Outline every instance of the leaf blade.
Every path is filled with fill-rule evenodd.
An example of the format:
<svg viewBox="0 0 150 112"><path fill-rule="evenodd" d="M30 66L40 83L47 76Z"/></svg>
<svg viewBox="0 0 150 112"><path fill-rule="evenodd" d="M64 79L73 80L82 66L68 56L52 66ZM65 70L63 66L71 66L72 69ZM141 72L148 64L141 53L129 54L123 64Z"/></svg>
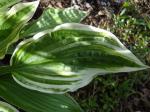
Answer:
<svg viewBox="0 0 150 112"><path fill-rule="evenodd" d="M39 3L38 1L34 1L36 2L23 3L19 3L15 5L8 11L4 14L0 14L0 40L1 38L0 45L0 59L2 59L7 51L8 47L13 43L17 41L19 39L19 35L20 31L23 27L25 24L25 23L29 21L33 15Z"/></svg>
<svg viewBox="0 0 150 112"><path fill-rule="evenodd" d="M18 107L28 112L83 112L79 105L75 102L71 96L67 95L62 95L48 94L42 93L35 91L29 90L25 88L22 87L15 82L13 81L12 77L8 76L4 76L0 78L0 97L1 97L6 100L10 103L17 106Z"/></svg>
<svg viewBox="0 0 150 112"><path fill-rule="evenodd" d="M101 29L96 28L91 26L74 23L67 23L69 24L58 25L54 30L49 33L42 34L38 34L33 38L23 42L17 49L14 54L11 60L11 65L13 66L20 65L17 70L12 72L14 78L16 82L25 87L31 89L43 92L61 94L70 91L74 91L88 84L92 79L98 75L106 74L110 73L127 72L146 69L148 67L139 60L127 49L123 45L117 38L116 36L109 32Z"/></svg>
<svg viewBox="0 0 150 112"><path fill-rule="evenodd" d="M73 23L71 22L79 23L82 19L86 17L86 12L82 11L72 8L61 9L57 8L47 8L43 13L39 19L30 23L24 28L22 32L23 32L22 36L24 37L25 36L30 36L35 34L39 32L41 32L45 30L52 29L56 26L64 23Z"/></svg>
<svg viewBox="0 0 150 112"><path fill-rule="evenodd" d="M0 11L4 11L5 10L9 7L21 1L22 0L1 0L0 3Z"/></svg>

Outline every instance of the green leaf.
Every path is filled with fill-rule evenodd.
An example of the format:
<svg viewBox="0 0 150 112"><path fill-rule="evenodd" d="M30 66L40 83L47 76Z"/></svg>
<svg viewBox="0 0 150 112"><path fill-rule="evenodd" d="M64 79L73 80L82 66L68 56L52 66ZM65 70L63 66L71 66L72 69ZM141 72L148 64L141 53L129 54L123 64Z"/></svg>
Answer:
<svg viewBox="0 0 150 112"><path fill-rule="evenodd" d="M4 11L5 10L9 7L17 3L18 2L22 1L20 0L0 0L0 11Z"/></svg>
<svg viewBox="0 0 150 112"><path fill-rule="evenodd" d="M30 23L26 26L22 32L22 37L29 36L33 35L37 33L45 30L52 29L56 26L64 23L71 23L73 22L78 23L85 18L86 14L84 11L82 11L72 8L61 9L55 8L49 8L45 10L42 15L39 19Z"/></svg>
<svg viewBox="0 0 150 112"><path fill-rule="evenodd" d="M20 44L15 51L11 60L12 67L18 68L12 72L14 78L16 82L27 88L48 93L64 93L70 91L74 91L88 84L95 76L110 73L127 72L145 69L147 67L139 60L120 42L116 36L109 32L102 29L99 29L91 26L74 23L68 23L61 25L57 26L54 30L48 33L47 32L43 32L36 35L31 39L25 41Z"/></svg>
<svg viewBox="0 0 150 112"><path fill-rule="evenodd" d="M20 112L17 110L13 107L7 103L0 101L0 112Z"/></svg>
<svg viewBox="0 0 150 112"><path fill-rule="evenodd" d="M0 13L0 59L2 59L7 51L8 47L14 42L16 42L19 38L19 33L22 28L25 24L27 22L31 19L39 3L37 0L36 2L22 3L17 4L11 8L8 12L4 13Z"/></svg>
<svg viewBox="0 0 150 112"><path fill-rule="evenodd" d="M149 29L150 29L150 16L144 16L144 20L145 20Z"/></svg>
<svg viewBox="0 0 150 112"><path fill-rule="evenodd" d="M67 94L65 95L60 95L48 94L42 93L35 91L29 90L25 88L22 87L15 82L10 75L8 76L4 76L0 77L0 97L1 97L10 103L17 106L18 107L26 111L27 112L83 112L78 104L74 101L72 97Z"/></svg>

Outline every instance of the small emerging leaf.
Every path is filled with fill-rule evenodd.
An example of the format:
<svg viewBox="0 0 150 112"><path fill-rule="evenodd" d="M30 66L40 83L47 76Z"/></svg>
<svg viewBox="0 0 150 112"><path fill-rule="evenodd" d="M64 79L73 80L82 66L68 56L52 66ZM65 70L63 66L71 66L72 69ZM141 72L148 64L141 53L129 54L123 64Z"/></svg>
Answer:
<svg viewBox="0 0 150 112"><path fill-rule="evenodd" d="M11 60L11 65L18 69L12 72L14 78L16 82L27 88L43 92L50 93L64 93L68 91L73 91L86 85L96 76L99 75L111 73L127 72L145 69L147 67L139 60L120 42L116 36L109 32L102 29L99 29L91 26L79 24L72 23L68 24L59 25L51 32L44 34L40 33L36 35L31 39L25 41L20 44L16 50Z"/></svg>
<svg viewBox="0 0 150 112"><path fill-rule="evenodd" d="M27 22L30 20L36 10L37 6L38 6L39 2L35 1L37 2L21 3L17 4L11 8L8 12L4 13L1 13L0 11L0 58L1 60L4 56L8 48L11 44L19 39L19 33L22 28L25 24Z"/></svg>
<svg viewBox="0 0 150 112"><path fill-rule="evenodd" d="M38 32L44 31L45 30L52 29L58 25L65 23L73 23L71 22L79 23L84 17L85 19L86 13L83 11L82 11L72 8L61 9L55 8L48 8L48 10L47 8L39 19L35 21L30 23L25 27L22 35L23 37L33 35L37 33Z"/></svg>
<svg viewBox="0 0 150 112"><path fill-rule="evenodd" d="M17 110L13 107L7 103L0 101L0 112L20 112Z"/></svg>

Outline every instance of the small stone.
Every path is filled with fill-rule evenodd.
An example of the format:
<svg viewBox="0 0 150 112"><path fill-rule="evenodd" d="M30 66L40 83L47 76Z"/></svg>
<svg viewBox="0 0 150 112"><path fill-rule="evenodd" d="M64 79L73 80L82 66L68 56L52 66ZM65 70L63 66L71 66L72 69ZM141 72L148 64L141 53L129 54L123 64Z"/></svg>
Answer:
<svg viewBox="0 0 150 112"><path fill-rule="evenodd" d="M57 2L56 4L59 8L63 8L62 3L61 2Z"/></svg>
<svg viewBox="0 0 150 112"><path fill-rule="evenodd" d="M102 16L106 14L105 13L104 11L100 11L99 10L98 15Z"/></svg>

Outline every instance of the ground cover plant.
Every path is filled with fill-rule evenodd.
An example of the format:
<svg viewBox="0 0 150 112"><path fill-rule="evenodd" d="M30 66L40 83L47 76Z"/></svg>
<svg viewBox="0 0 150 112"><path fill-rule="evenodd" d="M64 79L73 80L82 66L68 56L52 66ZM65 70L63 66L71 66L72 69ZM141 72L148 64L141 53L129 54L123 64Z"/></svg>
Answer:
<svg viewBox="0 0 150 112"><path fill-rule="evenodd" d="M73 8L61 9L50 8L46 9L39 19L33 20L28 22L33 16L38 6L39 1L22 3L17 0L15 1L7 0L0 1L1 5L0 22L0 55L1 61L9 50L12 44L16 42L19 43L13 51L10 61L10 65L5 65L1 62L0 71L0 97L2 98L0 102L0 111L9 112L15 112L19 111L10 105L10 104L29 112L81 112L83 111L77 103L67 92L72 92L86 85L92 81L96 76L101 75L109 74L111 73L128 72L146 69L150 67L145 65L130 51L121 43L117 37L108 31L91 26L78 23L86 16L86 12L81 11ZM13 6L11 5L16 4Z"/></svg>

